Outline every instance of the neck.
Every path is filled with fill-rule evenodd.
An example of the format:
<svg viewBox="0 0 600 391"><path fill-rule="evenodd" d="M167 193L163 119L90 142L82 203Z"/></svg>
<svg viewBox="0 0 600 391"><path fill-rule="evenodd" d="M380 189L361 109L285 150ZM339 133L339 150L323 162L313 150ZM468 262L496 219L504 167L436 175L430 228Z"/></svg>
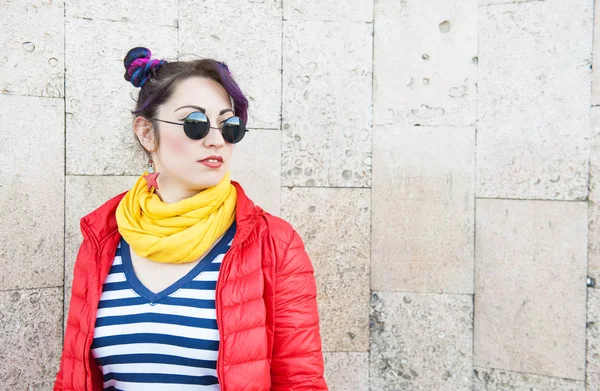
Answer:
<svg viewBox="0 0 600 391"><path fill-rule="evenodd" d="M161 181L161 177L160 174L157 180L159 189L155 190L155 192L164 203L168 204L172 204L178 202L187 198L190 198L203 191L205 189L194 189L187 187L180 183L175 183L165 180Z"/></svg>

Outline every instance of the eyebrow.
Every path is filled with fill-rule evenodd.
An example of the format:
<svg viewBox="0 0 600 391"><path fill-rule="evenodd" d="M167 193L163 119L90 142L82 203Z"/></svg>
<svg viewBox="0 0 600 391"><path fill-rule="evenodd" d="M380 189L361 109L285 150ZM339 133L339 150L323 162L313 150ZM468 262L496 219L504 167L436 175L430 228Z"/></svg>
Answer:
<svg viewBox="0 0 600 391"><path fill-rule="evenodd" d="M179 111L180 109L187 108L192 108L202 112L202 113L206 114L206 110L203 108L199 106L193 105L184 105L175 110L175 111ZM229 111L233 113L234 113L232 109L231 108L227 108L222 110L221 110L218 115L222 115Z"/></svg>

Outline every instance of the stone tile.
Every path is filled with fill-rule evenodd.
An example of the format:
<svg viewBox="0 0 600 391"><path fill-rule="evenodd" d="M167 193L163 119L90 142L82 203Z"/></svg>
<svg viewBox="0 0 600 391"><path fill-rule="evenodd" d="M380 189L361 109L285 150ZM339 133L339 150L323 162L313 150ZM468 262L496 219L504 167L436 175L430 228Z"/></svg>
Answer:
<svg viewBox="0 0 600 391"><path fill-rule="evenodd" d="M0 209L0 243L10 243L10 246L0 246L0 285L4 289L16 289L62 285L63 277L62 265L64 241L64 104L62 99L52 99L36 97L0 95L0 145L4 147L0 152L0 204L7 206Z"/></svg>
<svg viewBox="0 0 600 391"><path fill-rule="evenodd" d="M134 109L139 90L124 79L123 59L130 49L137 46L148 46L153 52L153 57L169 59L176 58L177 29L168 27L107 21L77 19L68 19L66 23L67 57L67 96L66 100L67 122L67 173L81 175L137 175L140 169L144 167L145 157L135 139L131 124L134 116L129 112ZM104 39L97 39L100 34Z"/></svg>
<svg viewBox="0 0 600 391"><path fill-rule="evenodd" d="M43 1L39 0L23 1L4 1L0 4L0 9L3 16L3 23L0 32L0 46L3 50L0 54L0 94L14 94L57 98L64 96L64 1Z"/></svg>
<svg viewBox="0 0 600 391"><path fill-rule="evenodd" d="M369 285L370 197L370 189L291 189L283 188L282 193L282 217L291 223L303 239L306 249L314 266L318 289L318 301L321 324L321 331L324 351L360 351L365 352L369 350L368 329Z"/></svg>
<svg viewBox="0 0 600 391"><path fill-rule="evenodd" d="M488 368L474 368L474 380L473 391L503 391L507 390L516 391L545 391L549 390L556 391L585 391L585 385L583 381L579 381L546 376L542 376L525 373L507 371ZM589 390L595 389L591 387Z"/></svg>
<svg viewBox="0 0 600 391"><path fill-rule="evenodd" d="M590 112L592 117L590 121L592 133L590 139L590 168L588 214L589 221L588 240L588 275L596 279L597 283L596 288L600 288L600 107L592 107Z"/></svg>
<svg viewBox="0 0 600 391"><path fill-rule="evenodd" d="M371 306L370 390L464 390L471 389L472 375L473 296L467 295L433 294L389 292L378 291L372 293Z"/></svg>
<svg viewBox="0 0 600 391"><path fill-rule="evenodd" d="M62 350L62 287L41 289L0 291L0 298L0 356L2 363L0 367L0 387L4 390L51 390L54 384L55 376L59 368L60 357Z"/></svg>
<svg viewBox="0 0 600 391"><path fill-rule="evenodd" d="M353 22L373 22L373 2L365 0L324 1L312 0L283 0L283 11L284 21L292 20L295 21L327 21L338 22L342 21Z"/></svg>
<svg viewBox="0 0 600 391"><path fill-rule="evenodd" d="M234 146L233 158L231 169L231 178L240 183L253 202L272 214L279 216L281 207L281 162L278 158L281 154L281 133L269 130L250 130L242 141Z"/></svg>
<svg viewBox="0 0 600 391"><path fill-rule="evenodd" d="M471 127L407 127L401 128L375 127L373 141L373 216L371 279L373 290L452 293L473 293L474 245L474 168L475 130Z"/></svg>
<svg viewBox="0 0 600 391"><path fill-rule="evenodd" d="M587 305L586 350L586 385L588 390L600 390L600 290L596 289L588 289Z"/></svg>
<svg viewBox="0 0 600 391"><path fill-rule="evenodd" d="M67 0L66 15L68 18L77 17L92 19L98 19L128 22L142 22L146 24L154 26L159 25L176 27L178 16L178 4L177 0L156 1L154 0L139 0L135 2L103 1L93 2L78 0Z"/></svg>
<svg viewBox="0 0 600 391"><path fill-rule="evenodd" d="M586 139L589 134L590 83L589 66L591 60L593 4L588 0L565 1L536 1L519 4L505 4L480 8L480 51L478 93L477 183L476 193L477 197L500 198L571 200L585 200L587 195L588 161L589 150Z"/></svg>
<svg viewBox="0 0 600 391"><path fill-rule="evenodd" d="M280 129L281 101L281 56L282 10L281 1L215 2L207 1L179 0L180 21L179 26L179 42L180 60L187 60L201 58L213 58L227 63L241 89L249 100L249 116L248 127L256 128Z"/></svg>
<svg viewBox="0 0 600 391"><path fill-rule="evenodd" d="M452 0L448 1L422 0L397 1L393 0L380 0L375 3L374 103L373 112L375 125L393 124L404 125L473 125L476 118L476 92L478 41L477 30L478 0Z"/></svg>
<svg viewBox="0 0 600 391"><path fill-rule="evenodd" d="M586 283L587 213L586 202L568 202L496 200L476 200L476 259L475 280L476 292L475 313L475 365L500 369L579 380L584 380L585 356Z"/></svg>
<svg viewBox="0 0 600 391"><path fill-rule="evenodd" d="M330 391L346 391L350 390L357 391L369 391L369 353L365 352L324 352L325 370L325 377Z"/></svg>
<svg viewBox="0 0 600 391"><path fill-rule="evenodd" d="M284 22L283 112L282 181L285 186L332 187L369 187L371 180L371 147L372 25L363 23Z"/></svg>
<svg viewBox="0 0 600 391"><path fill-rule="evenodd" d="M65 249L65 323L69 308L74 266L79 248L83 239L80 229L80 219L100 206L113 197L121 193L130 189L134 184L137 178L133 176L126 177L80 176L66 176L66 214Z"/></svg>

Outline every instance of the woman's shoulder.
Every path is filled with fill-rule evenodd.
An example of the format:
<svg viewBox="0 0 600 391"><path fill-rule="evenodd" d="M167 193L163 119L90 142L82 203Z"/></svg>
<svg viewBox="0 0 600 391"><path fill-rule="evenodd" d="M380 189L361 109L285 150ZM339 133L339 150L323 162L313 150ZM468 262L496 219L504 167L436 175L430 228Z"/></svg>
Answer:
<svg viewBox="0 0 600 391"><path fill-rule="evenodd" d="M115 212L121 200L127 192L123 192L106 201L96 208L82 217L80 221L81 230L84 238L88 235L92 235L95 239L100 240L104 237L114 232L117 228Z"/></svg>
<svg viewBox="0 0 600 391"><path fill-rule="evenodd" d="M289 244L293 236L297 233L293 226L289 222L284 219L280 217L263 210L261 214L263 223L266 228L266 234L272 238L282 243Z"/></svg>

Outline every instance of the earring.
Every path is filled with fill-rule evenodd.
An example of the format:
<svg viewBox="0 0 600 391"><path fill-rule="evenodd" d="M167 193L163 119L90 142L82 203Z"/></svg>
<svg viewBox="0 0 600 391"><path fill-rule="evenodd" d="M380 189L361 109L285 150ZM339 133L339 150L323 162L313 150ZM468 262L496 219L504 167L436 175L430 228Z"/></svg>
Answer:
<svg viewBox="0 0 600 391"><path fill-rule="evenodd" d="M144 176L144 178L147 182L148 190L150 193L152 186L156 190L158 189L157 178L159 174L159 173L155 172L154 164L152 159L150 157L149 161L148 174Z"/></svg>

